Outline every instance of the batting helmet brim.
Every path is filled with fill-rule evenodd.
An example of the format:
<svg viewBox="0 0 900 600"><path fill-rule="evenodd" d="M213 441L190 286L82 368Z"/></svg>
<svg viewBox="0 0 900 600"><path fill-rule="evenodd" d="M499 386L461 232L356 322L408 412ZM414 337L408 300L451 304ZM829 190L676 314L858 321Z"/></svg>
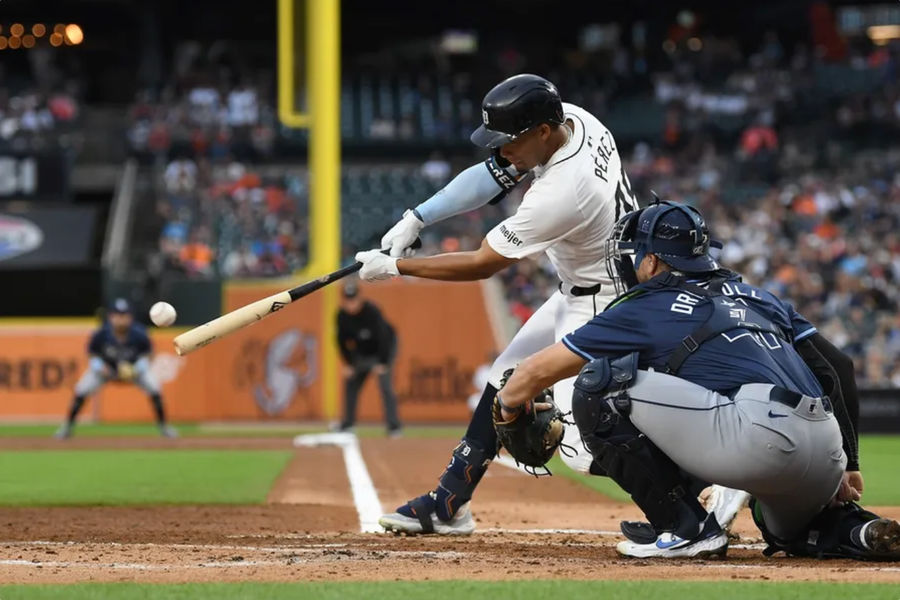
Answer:
<svg viewBox="0 0 900 600"><path fill-rule="evenodd" d="M488 129L482 124L471 134L470 139L474 145L489 148L498 148L514 140L516 136L506 133Z"/></svg>

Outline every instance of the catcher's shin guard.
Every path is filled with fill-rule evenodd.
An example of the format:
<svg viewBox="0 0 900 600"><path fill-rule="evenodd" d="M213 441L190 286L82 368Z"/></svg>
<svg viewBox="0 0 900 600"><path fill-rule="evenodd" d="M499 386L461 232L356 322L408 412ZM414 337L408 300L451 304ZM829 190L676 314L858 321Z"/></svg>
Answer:
<svg viewBox="0 0 900 600"><path fill-rule="evenodd" d="M475 442L464 437L460 443L453 451L450 462L440 479L439 484L435 491L435 512L438 518L444 521L450 521L460 507L471 499L475 489L491 461L482 448Z"/></svg>
<svg viewBox="0 0 900 600"><path fill-rule="evenodd" d="M630 399L623 388L614 399L607 398L609 387L614 380L621 381L610 368L598 359L588 363L576 380L572 406L574 419L586 448L592 455L598 467L623 488L646 514L656 531L674 531L686 539L693 539L707 515L695 497L687 493L688 483L681 478L678 466L637 429L627 417L630 411Z"/></svg>

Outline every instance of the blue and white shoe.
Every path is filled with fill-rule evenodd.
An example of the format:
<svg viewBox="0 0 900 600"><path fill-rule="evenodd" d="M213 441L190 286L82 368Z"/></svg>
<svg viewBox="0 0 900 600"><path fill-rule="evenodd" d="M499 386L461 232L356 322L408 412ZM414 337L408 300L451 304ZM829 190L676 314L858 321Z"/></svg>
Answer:
<svg viewBox="0 0 900 600"><path fill-rule="evenodd" d="M379 520L379 524L387 531L406 535L426 534L449 535L469 535L474 532L476 525L469 507L470 503L466 502L456 510L451 519L446 521L439 519L435 512L435 495L433 491L410 501L392 513L383 515Z"/></svg>
<svg viewBox="0 0 900 600"><path fill-rule="evenodd" d="M644 558L699 558L722 557L726 555L729 541L727 533L721 529L712 514L706 521L703 529L699 535L692 539L684 539L671 532L664 532L658 535L657 539L653 542L641 544L627 539L617 544L616 549L619 554L627 557Z"/></svg>

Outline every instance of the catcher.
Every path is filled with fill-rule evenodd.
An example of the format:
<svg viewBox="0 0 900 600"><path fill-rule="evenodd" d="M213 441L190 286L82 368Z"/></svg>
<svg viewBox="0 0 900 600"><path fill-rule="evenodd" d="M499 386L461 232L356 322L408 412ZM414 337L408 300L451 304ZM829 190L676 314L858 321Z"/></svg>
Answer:
<svg viewBox="0 0 900 600"><path fill-rule="evenodd" d="M163 437L176 438L178 433L167 424L159 386L150 370L149 358L152 348L150 339L142 326L134 322L130 304L123 298L118 298L109 306L107 322L91 336L88 348L90 357L87 371L82 375L75 387L75 394L66 421L55 434L56 439L66 439L71 437L75 421L87 397L93 394L109 381L134 383L147 393L154 408L160 433Z"/></svg>
<svg viewBox="0 0 900 600"><path fill-rule="evenodd" d="M538 392L556 380L578 374L572 401L572 415L584 445L604 471L627 491L648 517L650 535L641 540L632 535L616 547L621 555L645 558L703 557L726 554L729 539L715 518L700 505L694 493L697 480L748 491L754 520L769 546L766 553L784 552L796 556L900 560L900 523L877 516L852 502L861 492L853 400L840 393L847 375L834 358L840 354L790 305L763 290L742 282L739 275L721 268L709 254L710 240L702 215L692 207L664 202L628 214L617 223L608 254L607 267L620 295L606 310L572 333L521 363L494 399L495 426L502 444L521 461L558 444L559 436L536 435L548 430L537 412L546 406Z"/></svg>

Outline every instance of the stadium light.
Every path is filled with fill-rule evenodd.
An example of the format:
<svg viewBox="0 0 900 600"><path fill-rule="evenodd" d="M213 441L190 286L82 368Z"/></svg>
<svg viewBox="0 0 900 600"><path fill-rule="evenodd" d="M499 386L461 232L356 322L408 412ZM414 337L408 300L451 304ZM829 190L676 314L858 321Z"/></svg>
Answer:
<svg viewBox="0 0 900 600"><path fill-rule="evenodd" d="M66 41L74 45L77 45L83 42L84 37L82 29L76 24L70 24L65 27L65 37Z"/></svg>
<svg viewBox="0 0 900 600"><path fill-rule="evenodd" d="M46 28L44 24L37 23L32 26L32 33L36 39L44 36L46 32Z"/></svg>
<svg viewBox="0 0 900 600"><path fill-rule="evenodd" d="M1 35L0 36L0 50L6 49L8 45L8 41L6 37Z"/></svg>
<svg viewBox="0 0 900 600"><path fill-rule="evenodd" d="M61 34L57 33L53 33L49 39L52 46L56 47L60 46L63 42L63 38Z"/></svg>
<svg viewBox="0 0 900 600"><path fill-rule="evenodd" d="M22 46L25 48L30 48L34 47L35 43L35 38L32 34L27 34L22 37Z"/></svg>
<svg viewBox="0 0 900 600"><path fill-rule="evenodd" d="M21 38L13 36L15 37L9 37L8 46L9 48L14 50L17 49L21 46Z"/></svg>
<svg viewBox="0 0 900 600"><path fill-rule="evenodd" d="M10 33L15 37L19 37L23 35L24 31L24 26L19 23L14 23L10 29Z"/></svg>

